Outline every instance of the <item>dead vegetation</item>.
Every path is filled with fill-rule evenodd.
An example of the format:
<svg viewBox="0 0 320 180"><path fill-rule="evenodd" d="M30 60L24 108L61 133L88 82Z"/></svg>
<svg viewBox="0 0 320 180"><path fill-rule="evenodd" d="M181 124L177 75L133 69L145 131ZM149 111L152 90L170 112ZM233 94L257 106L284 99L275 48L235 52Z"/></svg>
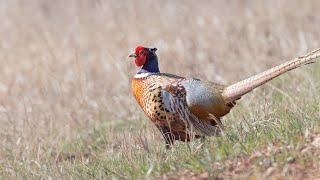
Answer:
<svg viewBox="0 0 320 180"><path fill-rule="evenodd" d="M180 144L174 152L165 152L160 135L142 113L131 95L130 82L137 69L127 56L138 45L157 47L160 61L160 70L183 76L194 77L227 84L240 80L309 51L319 47L320 21L319 1L250 1L204 1L200 2L164 1L118 1L114 0L102 1L87 1L83 0L57 1L38 0L30 1L12 0L0 2L0 138L0 176L14 178L33 177L40 178L85 177L98 178L111 177L120 178L177 177L227 177L236 176L246 178L254 172L256 177L265 177L283 173L284 167L296 169L298 174L316 175L319 162L317 158L312 160L313 169L295 162L301 158L297 154L292 163L287 155L284 161L288 166L269 166L257 170L252 158L257 153L263 153L273 139L281 142L277 148L285 146L292 141L291 137L280 137L285 134L298 137L307 132L312 134L318 131L319 116L320 66L316 64L296 70L246 96L239 102L240 106L224 119L229 132L241 135L239 142L245 142L246 149L238 144L236 140L226 141L210 138L206 148L208 155L200 150L200 141L190 145ZM221 157L211 156L218 153L224 142L232 149L233 156L226 154ZM218 168L215 163L222 164L228 169L213 175L200 160L207 163L213 169ZM249 168L241 165L245 171L237 171L233 164L239 162L243 164L249 163ZM277 135L260 131L273 128ZM269 156L261 155L260 159L277 156L273 154ZM262 133L267 134L265 142L260 137ZM300 119L291 126L290 119ZM315 150L311 148L304 151L311 153ZM183 165L173 164L180 160ZM302 177L291 173L292 177ZM246 139L252 134L252 139Z"/></svg>

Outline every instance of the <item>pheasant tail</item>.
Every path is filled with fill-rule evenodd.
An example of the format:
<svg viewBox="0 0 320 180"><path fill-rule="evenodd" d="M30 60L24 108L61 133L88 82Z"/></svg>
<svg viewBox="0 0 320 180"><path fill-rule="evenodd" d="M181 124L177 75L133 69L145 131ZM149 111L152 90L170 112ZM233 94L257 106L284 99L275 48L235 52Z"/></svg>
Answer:
<svg viewBox="0 0 320 180"><path fill-rule="evenodd" d="M284 73L299 67L302 65L313 63L316 61L316 58L320 57L320 48L318 49L313 51L305 55L287 62L275 67L256 75L244 80L229 86L224 90L223 94L227 101L231 102L240 98L247 93L260 86L273 79L274 78L279 76Z"/></svg>

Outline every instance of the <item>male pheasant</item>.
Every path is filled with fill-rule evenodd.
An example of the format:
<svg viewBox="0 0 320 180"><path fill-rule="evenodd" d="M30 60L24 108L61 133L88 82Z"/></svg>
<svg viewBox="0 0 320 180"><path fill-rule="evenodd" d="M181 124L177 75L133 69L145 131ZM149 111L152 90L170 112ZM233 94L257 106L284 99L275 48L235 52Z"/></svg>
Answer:
<svg viewBox="0 0 320 180"><path fill-rule="evenodd" d="M167 149L171 147L175 140L188 141L193 137L197 138L205 136L209 136L218 135L221 131L220 121L223 116L229 113L235 104L235 101L239 99L247 93L278 76L302 65L313 63L316 58L320 56L320 49L316 50L298 58L287 62L249 78L229 86L220 85L218 84L193 78L187 78L165 73L160 73L158 65L158 59L156 53L157 48L149 48L138 46L135 50L134 54L129 55L129 57L134 57L136 65L143 68L134 76L132 83L132 90L134 96L144 112L155 124L162 134L165 140Z"/></svg>

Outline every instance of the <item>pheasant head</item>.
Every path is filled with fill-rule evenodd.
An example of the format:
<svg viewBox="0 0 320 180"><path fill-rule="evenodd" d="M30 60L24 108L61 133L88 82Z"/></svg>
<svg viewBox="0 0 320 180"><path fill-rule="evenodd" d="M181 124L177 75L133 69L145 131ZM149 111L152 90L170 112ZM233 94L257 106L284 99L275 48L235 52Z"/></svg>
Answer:
<svg viewBox="0 0 320 180"><path fill-rule="evenodd" d="M134 57L135 59L135 64L139 67L141 67L141 69L138 73L138 74L147 73L159 73L160 71L158 65L158 59L156 53L157 48L148 48L140 46L138 46L137 48L136 46L135 52L132 54L128 56L130 57Z"/></svg>

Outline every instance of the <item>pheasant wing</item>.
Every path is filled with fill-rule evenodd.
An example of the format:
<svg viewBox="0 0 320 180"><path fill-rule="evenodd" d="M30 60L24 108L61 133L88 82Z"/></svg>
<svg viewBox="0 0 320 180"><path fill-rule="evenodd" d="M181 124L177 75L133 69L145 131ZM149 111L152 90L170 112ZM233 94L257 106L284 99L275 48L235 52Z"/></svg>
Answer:
<svg viewBox="0 0 320 180"><path fill-rule="evenodd" d="M185 87L184 88L182 81L184 80L179 80L179 81L167 83L162 84L161 87L160 93L162 98L162 103L167 112L177 117L178 117L176 121L181 124L185 124L186 130L190 133L194 132L198 135L207 135L205 136L214 135L218 135L221 130L221 128L217 126L211 126L213 125L209 121L200 119L190 111L187 101L187 95Z"/></svg>

